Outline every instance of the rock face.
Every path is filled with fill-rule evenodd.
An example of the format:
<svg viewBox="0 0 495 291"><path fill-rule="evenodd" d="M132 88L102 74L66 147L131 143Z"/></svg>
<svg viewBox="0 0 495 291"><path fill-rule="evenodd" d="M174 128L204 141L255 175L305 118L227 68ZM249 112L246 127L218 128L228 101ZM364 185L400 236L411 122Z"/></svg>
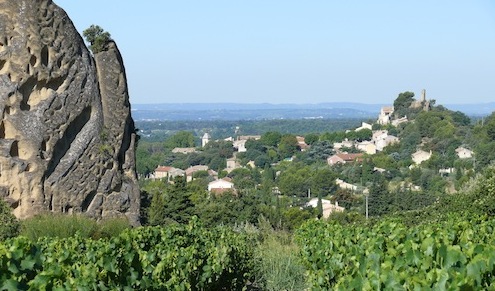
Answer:
<svg viewBox="0 0 495 291"><path fill-rule="evenodd" d="M121 56L115 43L111 43L108 50L92 56L65 12L50 0L0 0L0 196L11 204L17 217L24 218L43 211L75 213L80 212L97 218L126 215L132 224L137 224L139 219L139 196L135 168L135 128L131 116L125 72Z"/></svg>

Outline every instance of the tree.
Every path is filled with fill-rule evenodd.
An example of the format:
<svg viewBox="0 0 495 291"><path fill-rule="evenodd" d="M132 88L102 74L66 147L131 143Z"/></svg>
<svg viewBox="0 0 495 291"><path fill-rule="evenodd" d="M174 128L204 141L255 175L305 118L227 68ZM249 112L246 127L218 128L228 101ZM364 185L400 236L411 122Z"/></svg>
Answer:
<svg viewBox="0 0 495 291"><path fill-rule="evenodd" d="M295 135L288 134L283 136L282 135L278 148L281 157L285 158L290 157L296 153L298 149L298 144L297 139Z"/></svg>
<svg viewBox="0 0 495 291"><path fill-rule="evenodd" d="M276 147L281 140L282 136L279 132L266 132L266 133L262 135L260 140L263 145L271 147Z"/></svg>
<svg viewBox="0 0 495 291"><path fill-rule="evenodd" d="M315 133L310 133L305 136L305 143L309 145L313 145L315 142L319 141L319 135Z"/></svg>
<svg viewBox="0 0 495 291"><path fill-rule="evenodd" d="M193 147L195 146L195 140L194 136L192 132L184 131L180 131L175 134L166 140L165 145L165 147L170 148L174 148L178 147L182 148Z"/></svg>
<svg viewBox="0 0 495 291"><path fill-rule="evenodd" d="M323 211L322 200L321 195L318 195L317 208L317 215L318 219L321 219L323 216Z"/></svg>
<svg viewBox="0 0 495 291"><path fill-rule="evenodd" d="M383 177L371 186L369 190L369 215L372 216L378 216L386 214L391 212L392 202L392 198L390 194L387 189L387 185L386 181Z"/></svg>
<svg viewBox="0 0 495 291"><path fill-rule="evenodd" d="M89 28L83 31L83 36L85 37L86 41L90 43L90 48L94 55L95 54L104 51L108 49L107 47L110 42L111 42L111 34L103 30L100 26L96 25L91 25Z"/></svg>
<svg viewBox="0 0 495 291"><path fill-rule="evenodd" d="M194 205L191 200L191 193L187 190L186 178L178 175L174 180L172 185L165 184L163 181L156 185L157 187L154 191L149 210L149 225L165 225L173 223L187 224L194 212Z"/></svg>
<svg viewBox="0 0 495 291"><path fill-rule="evenodd" d="M311 174L310 183L311 192L319 197L327 196L336 190L337 188L335 181L337 176L332 170L327 167L325 168L318 169Z"/></svg>
<svg viewBox="0 0 495 291"><path fill-rule="evenodd" d="M394 113L400 117L407 115L409 108L414 100L414 94L413 92L405 91L407 92L400 93L396 99L395 99L393 104L394 108Z"/></svg>

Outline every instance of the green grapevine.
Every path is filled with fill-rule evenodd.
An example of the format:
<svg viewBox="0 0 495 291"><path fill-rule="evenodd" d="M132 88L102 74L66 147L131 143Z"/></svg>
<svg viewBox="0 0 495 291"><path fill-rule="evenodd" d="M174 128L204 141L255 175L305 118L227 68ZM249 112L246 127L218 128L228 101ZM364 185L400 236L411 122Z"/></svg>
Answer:
<svg viewBox="0 0 495 291"><path fill-rule="evenodd" d="M426 289L445 290L465 290L495 289L495 218L475 217L468 221L453 217L442 223L424 224L413 227L407 227L393 220L386 220L370 227L360 226L343 226L332 222L310 221L298 230L296 237L301 250L301 255L308 272L308 279L314 290L422 290Z"/></svg>

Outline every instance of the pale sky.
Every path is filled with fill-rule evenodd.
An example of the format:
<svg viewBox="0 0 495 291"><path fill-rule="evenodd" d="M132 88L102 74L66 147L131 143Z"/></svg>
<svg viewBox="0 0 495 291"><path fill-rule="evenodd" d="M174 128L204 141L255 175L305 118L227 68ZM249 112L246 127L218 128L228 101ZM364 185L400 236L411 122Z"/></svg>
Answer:
<svg viewBox="0 0 495 291"><path fill-rule="evenodd" d="M129 1L125 0L53 0L66 11L80 32L95 23L110 32L120 49L124 59L132 103L215 103L224 102L247 103L312 103L335 102L391 103L400 92L413 91L419 99L421 89L426 89L428 98L436 99L438 104L494 102L495 98L495 1L491 0L351 0L347 1L327 0L216 0L202 1L180 0L172 1L162 0Z"/></svg>

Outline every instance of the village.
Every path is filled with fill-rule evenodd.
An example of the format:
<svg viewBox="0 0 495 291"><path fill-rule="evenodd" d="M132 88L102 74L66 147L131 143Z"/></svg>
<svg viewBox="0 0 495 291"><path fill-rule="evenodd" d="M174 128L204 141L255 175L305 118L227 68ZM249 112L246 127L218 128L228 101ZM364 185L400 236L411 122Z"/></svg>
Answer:
<svg viewBox="0 0 495 291"><path fill-rule="evenodd" d="M394 129L401 126L414 121L405 116L394 114L394 106L386 106L381 109L376 122L362 122L360 126L352 130L345 131L346 136L354 136L358 134L367 138L351 139L347 138L331 143L326 150L330 150L332 154L327 156L324 161L328 168L346 165L359 165L362 161L382 152L388 147L400 144L400 138L390 133L389 129ZM176 177L184 177L188 183L193 181L200 172L200 177L208 176L209 182L206 189L210 194L219 195L227 191L236 193L237 188L233 179L228 175L235 170L243 168L256 169L256 164L254 160L249 160L243 164L238 157L248 151L250 142L260 140L263 135L235 135L224 139L221 141L232 143L233 155L224 159L226 167L217 171L205 165L193 165L184 169L174 167L170 165L158 165L146 179L164 179L169 183L173 183ZM342 190L349 191L357 195L369 195L370 191L366 184L348 182L345 176L339 176L334 181L335 185ZM426 139L422 141L410 155L411 164L407 167L411 170L429 160L433 154L432 150L424 150ZM312 145L306 143L304 135L295 135L297 152L290 156L282 157L274 162L269 166L274 167L281 162L291 162L297 159L298 155L310 150ZM213 140L208 132L205 132L201 138L201 147L173 148L171 152L175 154L189 155L200 152L212 142L219 142L219 140ZM413 110L428 112L431 106L430 102L425 99L425 90L423 90L419 101L412 101L408 108ZM344 207L338 205L338 201L331 202L329 199L321 199L324 210L324 216L328 217L333 211L345 211ZM455 150L458 159L473 159L473 151L463 146L458 146ZM400 183L401 188L406 188L412 191L421 191L422 187L410 181ZM438 175L449 175L455 172L455 167L438 168ZM309 196L306 206L316 207L317 198ZM383 174L391 169L375 166L371 171ZM276 186L274 192L283 195Z"/></svg>

